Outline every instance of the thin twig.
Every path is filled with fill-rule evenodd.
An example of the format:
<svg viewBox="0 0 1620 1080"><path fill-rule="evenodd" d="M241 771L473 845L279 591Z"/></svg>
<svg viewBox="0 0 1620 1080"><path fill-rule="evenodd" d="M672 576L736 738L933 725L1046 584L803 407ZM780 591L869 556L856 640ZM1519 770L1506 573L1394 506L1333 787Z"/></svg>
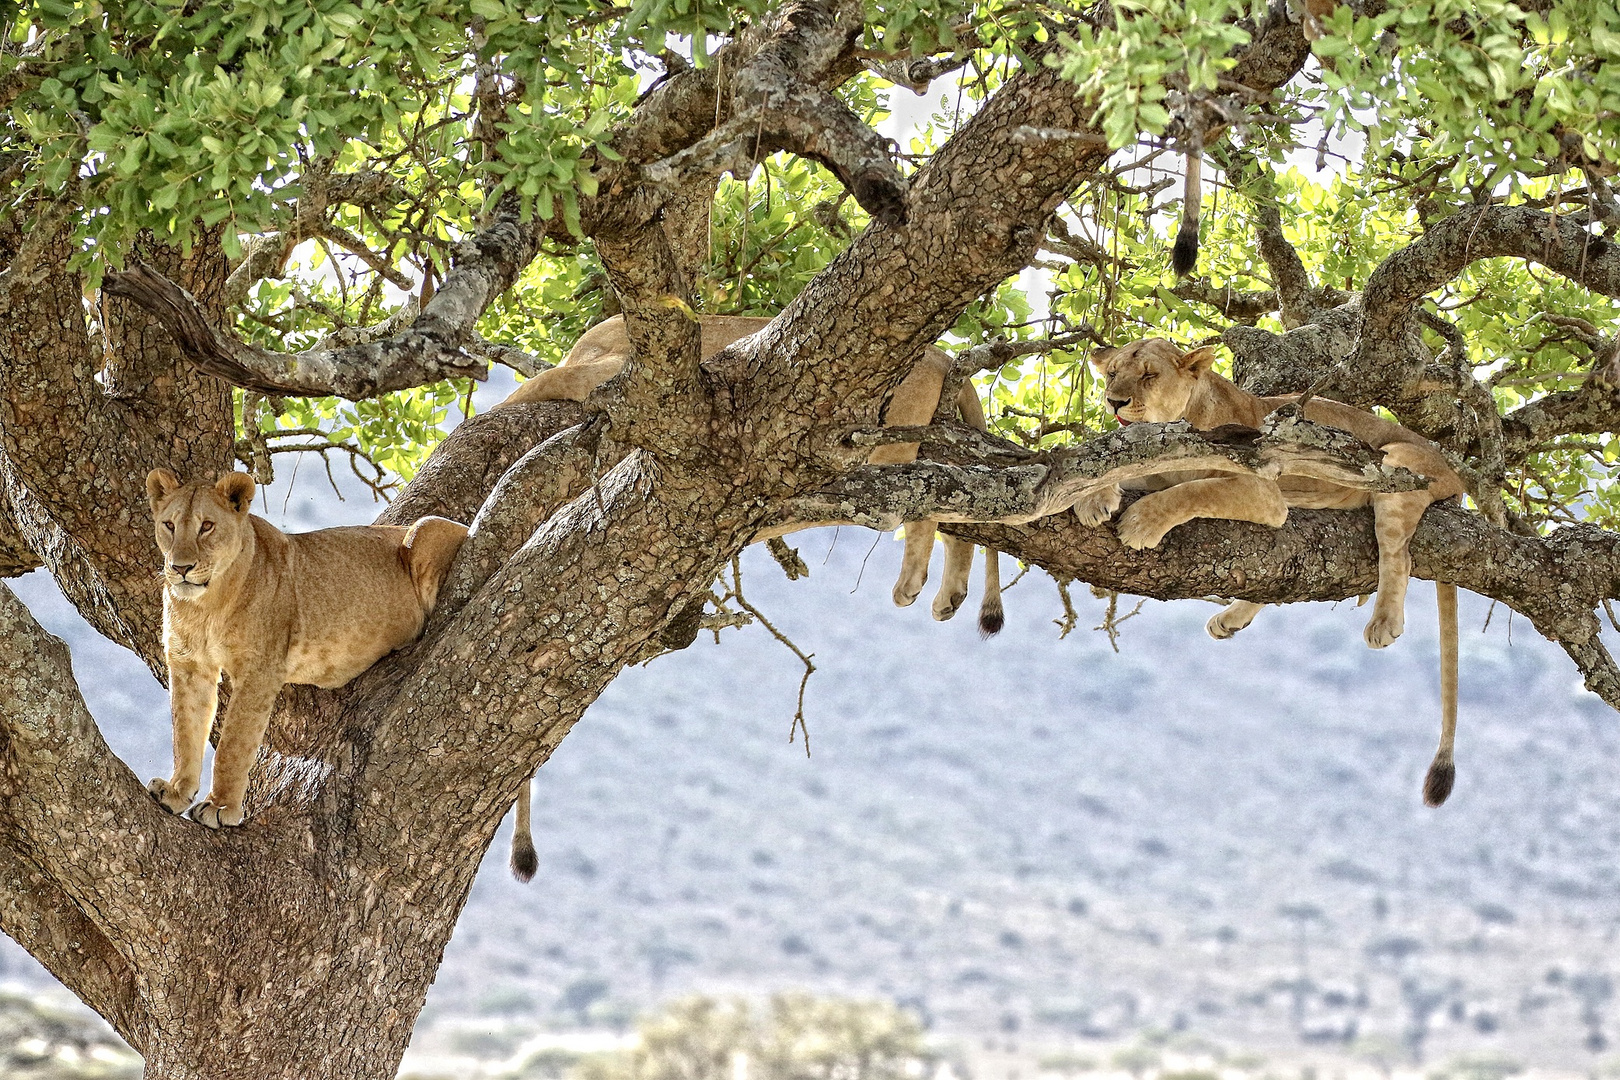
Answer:
<svg viewBox="0 0 1620 1080"><path fill-rule="evenodd" d="M728 597L735 600L738 605L762 625L780 642L794 653L804 665L805 669L799 686L796 711L790 731L790 745L794 742L799 731L803 731L806 756L810 757L810 735L804 714L804 696L809 677L816 669L812 662L813 654L806 654L744 597L741 588L740 557L734 555L731 564L733 578Z"/></svg>

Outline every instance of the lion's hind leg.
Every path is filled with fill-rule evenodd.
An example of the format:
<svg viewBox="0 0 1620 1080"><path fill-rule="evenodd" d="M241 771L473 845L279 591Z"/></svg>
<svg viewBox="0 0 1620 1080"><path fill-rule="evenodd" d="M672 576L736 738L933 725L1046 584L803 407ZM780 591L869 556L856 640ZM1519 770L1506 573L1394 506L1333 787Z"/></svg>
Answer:
<svg viewBox="0 0 1620 1080"><path fill-rule="evenodd" d="M1211 637L1220 640L1228 639L1249 625L1258 613L1265 605L1241 600L1233 602L1207 621L1206 630Z"/></svg>
<svg viewBox="0 0 1620 1080"><path fill-rule="evenodd" d="M946 534L940 534L945 553L944 566L940 587L932 605L932 615L935 620L944 621L953 617L966 599L974 549L974 544Z"/></svg>
<svg viewBox="0 0 1620 1080"><path fill-rule="evenodd" d="M441 517L429 516L419 520L409 528L402 543L401 558L414 586L425 613L430 613L435 605L440 588L457 552L469 531L466 525Z"/></svg>
<svg viewBox="0 0 1620 1080"><path fill-rule="evenodd" d="M892 592L893 602L898 606L905 607L911 605L916 599L927 580L929 563L932 553L936 526L932 520L905 523L905 549L901 571Z"/></svg>
<svg viewBox="0 0 1620 1080"><path fill-rule="evenodd" d="M1125 546L1138 550L1157 546L1171 529L1195 518L1212 518L1249 521L1277 528L1286 520L1288 508L1275 481L1252 475L1234 475L1193 480L1145 496L1127 509L1116 526L1118 537Z"/></svg>

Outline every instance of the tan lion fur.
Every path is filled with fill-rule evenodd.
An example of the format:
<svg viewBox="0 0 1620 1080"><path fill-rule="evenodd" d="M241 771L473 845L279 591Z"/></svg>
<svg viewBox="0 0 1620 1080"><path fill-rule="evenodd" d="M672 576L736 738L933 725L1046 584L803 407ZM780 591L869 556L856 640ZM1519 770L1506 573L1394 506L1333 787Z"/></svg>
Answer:
<svg viewBox="0 0 1620 1080"><path fill-rule="evenodd" d="M1403 633L1405 600L1410 574L1409 542L1429 504L1463 494L1465 486L1436 445L1400 425L1336 401L1316 397L1306 403L1306 419L1348 432L1384 453L1385 464L1404 467L1431 480L1427 489L1405 492L1373 492L1286 473L1274 480L1257 476L1183 472L1147 478L1140 486L1152 492L1131 505L1120 518L1116 530L1124 545L1136 549L1155 547L1172 528L1197 517L1247 520L1279 528L1291 507L1340 510L1372 506L1379 553L1379 579L1376 602L1363 636L1370 647L1383 649ZM1164 339L1146 339L1094 353L1091 361L1106 377L1104 396L1109 407L1122 422L1167 422L1184 419L1201 431L1232 424L1256 428L1274 409L1297 400L1298 395L1260 397L1247 393L1212 370L1213 346L1184 352ZM1425 802L1439 806L1451 790L1456 708L1456 639L1455 586L1437 582L1441 619L1442 731L1440 745L1425 782ZM1226 639L1249 624L1262 605L1238 600L1208 621L1208 633ZM1119 507L1122 493L1117 486L1092 492L1075 510L1087 524L1098 524Z"/></svg>
<svg viewBox="0 0 1620 1080"><path fill-rule="evenodd" d="M287 535L250 512L255 486L251 476L231 472L215 482L182 483L173 471L159 468L148 473L147 490L163 565L164 646L169 667L175 767L171 779L153 779L147 790L167 811L188 815L211 829L241 824L246 783L277 694L286 682L333 687L344 685L389 652L417 638L435 604L441 583L468 529L445 518L425 517L410 527L358 526ZM205 748L216 710L220 673L231 676L231 696L223 718L209 796L195 807Z"/></svg>

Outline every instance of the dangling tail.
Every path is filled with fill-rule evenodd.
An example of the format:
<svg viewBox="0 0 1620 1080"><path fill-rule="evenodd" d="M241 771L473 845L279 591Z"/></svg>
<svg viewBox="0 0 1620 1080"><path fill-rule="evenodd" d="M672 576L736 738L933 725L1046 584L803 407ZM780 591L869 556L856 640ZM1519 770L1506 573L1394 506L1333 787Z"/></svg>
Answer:
<svg viewBox="0 0 1620 1080"><path fill-rule="evenodd" d="M979 613L978 623L981 637L988 638L1000 632L1005 623L999 567L999 553L995 548L985 547L984 590Z"/></svg>
<svg viewBox="0 0 1620 1080"><path fill-rule="evenodd" d="M532 777L525 780L516 802L516 819L510 857L510 867L514 877L521 882L529 882L535 875L538 868L538 860L532 837L531 822Z"/></svg>
<svg viewBox="0 0 1620 1080"><path fill-rule="evenodd" d="M1185 155L1185 182L1181 223L1173 246L1171 262L1172 269L1177 278L1185 277L1195 269L1199 251L1199 225L1201 202L1201 145L1190 145Z"/></svg>
<svg viewBox="0 0 1620 1080"><path fill-rule="evenodd" d="M1457 708L1458 635L1457 628L1457 594L1455 585L1436 582L1436 590L1439 619L1441 701L1442 714L1441 735L1438 750L1425 778L1423 796L1425 804L1435 808L1444 803L1451 792L1455 780L1454 748Z"/></svg>

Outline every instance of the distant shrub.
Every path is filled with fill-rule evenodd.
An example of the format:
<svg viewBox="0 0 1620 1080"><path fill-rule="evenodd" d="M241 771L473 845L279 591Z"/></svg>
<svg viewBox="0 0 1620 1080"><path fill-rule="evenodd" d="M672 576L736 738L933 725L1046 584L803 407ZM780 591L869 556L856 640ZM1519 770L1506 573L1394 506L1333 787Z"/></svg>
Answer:
<svg viewBox="0 0 1620 1080"><path fill-rule="evenodd" d="M630 1050L581 1059L572 1075L577 1080L708 1080L735 1075L739 1058L746 1058L749 1080L908 1080L933 1059L922 1042L922 1029L915 1017L889 1003L818 999L804 994L774 995L767 1010L754 1010L743 1000L724 1003L702 996L678 1002L640 1024L641 1045Z"/></svg>
<svg viewBox="0 0 1620 1080"><path fill-rule="evenodd" d="M1065 1076L1077 1075L1094 1071L1098 1064L1094 1059L1080 1055L1065 1052L1042 1057L1038 1063L1040 1070L1047 1073L1054 1073Z"/></svg>

